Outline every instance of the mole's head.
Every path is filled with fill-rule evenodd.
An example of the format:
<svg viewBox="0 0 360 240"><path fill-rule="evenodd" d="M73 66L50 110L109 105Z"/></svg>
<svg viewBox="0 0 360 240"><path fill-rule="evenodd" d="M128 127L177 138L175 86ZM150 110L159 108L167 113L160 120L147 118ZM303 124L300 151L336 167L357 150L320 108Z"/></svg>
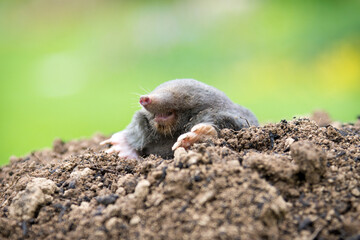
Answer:
<svg viewBox="0 0 360 240"><path fill-rule="evenodd" d="M171 134L175 131L180 129L194 116L200 111L211 106L218 103L218 99L228 98L223 93L216 89L203 83L190 79L179 79L166 82L160 85L153 91L147 95L141 96L139 102L146 110L152 114L150 121L159 132L165 134L163 135Z"/></svg>
<svg viewBox="0 0 360 240"><path fill-rule="evenodd" d="M139 101L142 106L149 112L150 112L152 117L149 119L151 124L160 132L164 134L165 135L171 134L174 130L174 126L176 125L177 115L176 110L169 105L167 108L163 103L163 101L162 96L159 96L154 94L151 94L147 95L141 96Z"/></svg>

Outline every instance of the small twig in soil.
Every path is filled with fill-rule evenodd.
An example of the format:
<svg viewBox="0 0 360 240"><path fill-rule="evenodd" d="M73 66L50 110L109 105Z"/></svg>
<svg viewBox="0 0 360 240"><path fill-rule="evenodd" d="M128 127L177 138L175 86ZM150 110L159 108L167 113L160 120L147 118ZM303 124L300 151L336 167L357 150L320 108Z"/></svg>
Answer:
<svg viewBox="0 0 360 240"><path fill-rule="evenodd" d="M23 236L27 236L28 232L27 222L26 221L22 221L21 224L21 225Z"/></svg>
<svg viewBox="0 0 360 240"><path fill-rule="evenodd" d="M163 167L162 171L162 175L156 185L157 186L159 186L162 181L166 178L167 172L166 173L167 167Z"/></svg>
<svg viewBox="0 0 360 240"><path fill-rule="evenodd" d="M114 174L117 174L117 172L113 170L101 168L96 167L92 166L89 167L89 168L96 171L106 172Z"/></svg>
<svg viewBox="0 0 360 240"><path fill-rule="evenodd" d="M309 238L308 240L312 240L316 239L321 231L323 230L324 226L321 226L317 228Z"/></svg>

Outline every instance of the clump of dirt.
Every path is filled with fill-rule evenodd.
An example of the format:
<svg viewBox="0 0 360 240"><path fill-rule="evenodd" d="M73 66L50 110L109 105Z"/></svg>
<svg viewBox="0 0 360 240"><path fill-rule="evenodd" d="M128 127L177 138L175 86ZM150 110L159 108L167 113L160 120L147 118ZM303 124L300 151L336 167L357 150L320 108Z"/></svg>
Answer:
<svg viewBox="0 0 360 240"><path fill-rule="evenodd" d="M222 130L219 138L194 145L188 152L181 148L176 151L174 159L166 160L152 155L140 161L120 159L116 154L105 154L99 143L106 137L97 135L90 139L66 142L56 139L52 150L36 151L25 157L11 159L11 163L0 170L0 239L216 239L360 239L360 124L347 124L336 128L330 125L321 127L308 119L296 119L288 122L284 120L279 123L234 131L226 129Z"/></svg>

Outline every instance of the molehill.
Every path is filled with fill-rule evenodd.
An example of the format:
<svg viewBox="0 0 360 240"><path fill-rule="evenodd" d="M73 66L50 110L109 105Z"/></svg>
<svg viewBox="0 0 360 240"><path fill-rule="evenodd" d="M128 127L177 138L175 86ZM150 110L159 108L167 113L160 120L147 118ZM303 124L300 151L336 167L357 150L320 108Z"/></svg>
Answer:
<svg viewBox="0 0 360 240"><path fill-rule="evenodd" d="M360 239L360 123L334 126L320 124L308 119L294 119L294 120L234 131L226 129L222 130L219 138L196 144L188 152L181 148L176 151L174 159L166 160L152 155L140 161L120 159L117 155L103 153L105 147L98 144L106 138L100 134L88 139L65 142L55 139L52 149L36 151L25 157L11 159L10 164L0 169L0 239L196 239Z"/></svg>

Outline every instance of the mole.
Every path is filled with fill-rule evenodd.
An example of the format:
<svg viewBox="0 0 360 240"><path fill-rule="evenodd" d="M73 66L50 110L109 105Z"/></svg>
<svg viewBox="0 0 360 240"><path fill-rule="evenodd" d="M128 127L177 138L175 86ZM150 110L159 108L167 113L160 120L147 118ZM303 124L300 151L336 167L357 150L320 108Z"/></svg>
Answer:
<svg viewBox="0 0 360 240"><path fill-rule="evenodd" d="M149 94L141 96L139 102L143 108L135 113L129 125L123 130L112 135L111 138L100 143L102 145L107 144L111 147L105 151L108 153L118 153L118 157L139 159L152 154L160 156L166 159L172 158L175 150L180 147L188 148L195 143L211 137L216 137L221 129L227 128L235 130L238 130L252 126L258 126L258 121L255 115L248 109L233 102L221 91L213 87L199 81L192 79L177 79L162 83Z"/></svg>

